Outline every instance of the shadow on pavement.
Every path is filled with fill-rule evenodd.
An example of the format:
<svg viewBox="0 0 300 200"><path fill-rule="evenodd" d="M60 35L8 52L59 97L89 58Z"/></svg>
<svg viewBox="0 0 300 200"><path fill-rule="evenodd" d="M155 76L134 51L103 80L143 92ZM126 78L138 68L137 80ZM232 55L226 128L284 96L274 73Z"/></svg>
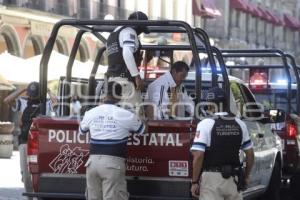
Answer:
<svg viewBox="0 0 300 200"><path fill-rule="evenodd" d="M0 200L26 200L26 198L21 194L25 191L24 190L23 188L2 188L4 187L0 188Z"/></svg>

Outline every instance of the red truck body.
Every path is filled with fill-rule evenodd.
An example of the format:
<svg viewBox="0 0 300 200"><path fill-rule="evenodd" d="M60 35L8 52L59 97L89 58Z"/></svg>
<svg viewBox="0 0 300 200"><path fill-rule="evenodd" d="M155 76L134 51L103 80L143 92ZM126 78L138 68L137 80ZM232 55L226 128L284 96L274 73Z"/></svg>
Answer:
<svg viewBox="0 0 300 200"><path fill-rule="evenodd" d="M64 195L77 198L83 197L85 186L85 169L84 165L88 157L89 147L88 148L89 135L82 135L78 134L78 120L74 119L67 119L42 117L34 120L30 133L31 138L28 149L30 165L30 170L33 180L34 191L38 197L47 197L48 193L52 192L51 196L64 197ZM147 194L147 189L151 195L155 196L155 192L146 188L149 186L156 185L156 189L166 187L162 184L156 184L156 180L169 182L171 177L176 188L176 183L184 182L187 188L189 185L191 174L191 155L189 152L192 137L192 133L196 130L191 121L163 121L148 121L148 133L141 136L133 135L128 140L127 174L128 180L128 187L132 197L137 197ZM156 191L157 195L167 195L185 198L189 196L189 189L181 186L181 190L172 194L162 194L162 189ZM142 180L143 184L137 187L136 184ZM50 182L53 185L51 190L49 187ZM68 179L68 174L73 176ZM77 181L75 188L67 186L74 186ZM148 185L144 184L148 180ZM173 186L168 183L168 187Z"/></svg>

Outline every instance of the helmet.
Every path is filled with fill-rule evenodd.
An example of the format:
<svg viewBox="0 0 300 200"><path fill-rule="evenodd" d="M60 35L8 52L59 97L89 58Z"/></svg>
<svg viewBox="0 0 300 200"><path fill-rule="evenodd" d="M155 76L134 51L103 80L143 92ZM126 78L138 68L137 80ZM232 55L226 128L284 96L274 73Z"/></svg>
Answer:
<svg viewBox="0 0 300 200"><path fill-rule="evenodd" d="M39 83L37 82L31 82L27 87L27 95L32 98L34 98L38 97L39 93Z"/></svg>
<svg viewBox="0 0 300 200"><path fill-rule="evenodd" d="M136 11L136 12L131 13L128 18L128 20L148 20L148 18L146 14L140 11ZM147 34L149 33L149 29L145 26L138 26L136 27L135 28L135 29L137 33L137 35L138 35L143 32Z"/></svg>
<svg viewBox="0 0 300 200"><path fill-rule="evenodd" d="M214 88L209 89L207 93L206 98L207 102L212 102L217 103L224 102L226 99L226 95L223 89L222 89L218 87L214 87Z"/></svg>

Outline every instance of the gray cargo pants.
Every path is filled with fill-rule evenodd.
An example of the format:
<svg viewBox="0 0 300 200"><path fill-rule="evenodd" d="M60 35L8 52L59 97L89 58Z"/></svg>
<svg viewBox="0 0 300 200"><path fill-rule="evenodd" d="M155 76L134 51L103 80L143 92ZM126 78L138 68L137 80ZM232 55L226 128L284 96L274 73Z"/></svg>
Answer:
<svg viewBox="0 0 300 200"><path fill-rule="evenodd" d="M201 178L200 191L200 195L199 200L241 200L243 199L242 194L237 191L237 187L232 177L225 179L222 177L221 173L217 172L203 172Z"/></svg>
<svg viewBox="0 0 300 200"><path fill-rule="evenodd" d="M128 200L129 194L127 191L127 185L125 177L125 159L123 158L111 156L103 155L90 155L88 160L85 166L86 166L87 189L86 194L86 199L91 200Z"/></svg>

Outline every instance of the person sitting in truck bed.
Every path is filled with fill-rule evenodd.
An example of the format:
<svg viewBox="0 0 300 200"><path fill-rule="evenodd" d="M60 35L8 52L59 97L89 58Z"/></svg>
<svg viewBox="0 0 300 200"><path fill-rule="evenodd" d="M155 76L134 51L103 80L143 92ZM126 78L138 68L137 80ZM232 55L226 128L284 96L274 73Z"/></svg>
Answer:
<svg viewBox="0 0 300 200"><path fill-rule="evenodd" d="M188 95L186 89L182 83L187 76L189 69L188 65L182 61L177 61L171 66L171 70L167 72L154 81L148 86L146 98L148 103L152 105L147 105L147 117L150 119L174 119L180 117L188 117L193 116L194 107L194 103L192 99Z"/></svg>

